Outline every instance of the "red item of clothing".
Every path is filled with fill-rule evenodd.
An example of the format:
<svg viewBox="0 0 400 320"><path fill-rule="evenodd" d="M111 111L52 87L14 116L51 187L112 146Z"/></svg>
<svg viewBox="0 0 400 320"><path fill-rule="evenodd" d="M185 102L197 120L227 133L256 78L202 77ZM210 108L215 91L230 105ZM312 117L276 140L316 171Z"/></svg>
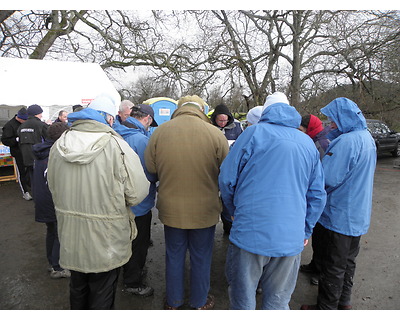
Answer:
<svg viewBox="0 0 400 320"><path fill-rule="evenodd" d="M310 119L306 132L306 134L313 138L320 132L324 129L323 126L322 121L317 117L313 115L310 115Z"/></svg>

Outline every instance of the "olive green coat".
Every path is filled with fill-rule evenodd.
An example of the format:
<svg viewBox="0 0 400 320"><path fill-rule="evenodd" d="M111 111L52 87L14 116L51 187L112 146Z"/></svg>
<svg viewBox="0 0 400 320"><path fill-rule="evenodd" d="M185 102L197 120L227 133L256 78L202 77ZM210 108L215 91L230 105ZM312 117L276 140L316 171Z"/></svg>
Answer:
<svg viewBox="0 0 400 320"><path fill-rule="evenodd" d="M227 140L220 130L211 124L207 116L195 107L185 106L177 109L172 116L171 120L161 125L153 132L145 152L145 160L148 171L157 174L159 179L157 206L161 222L167 226L184 229L196 229L209 227L217 224L222 209L218 185L219 168L228 152L228 144Z"/></svg>
<svg viewBox="0 0 400 320"><path fill-rule="evenodd" d="M60 265L64 268L85 273L96 273L108 271L124 265L129 259L131 255L131 242L136 236L136 227L130 207L138 204L148 195L149 183L145 175L138 156L130 147L111 127L93 120L78 120L73 123L71 130L65 132L55 143L50 151L48 167L48 184L53 197L58 224L58 230L60 242Z"/></svg>

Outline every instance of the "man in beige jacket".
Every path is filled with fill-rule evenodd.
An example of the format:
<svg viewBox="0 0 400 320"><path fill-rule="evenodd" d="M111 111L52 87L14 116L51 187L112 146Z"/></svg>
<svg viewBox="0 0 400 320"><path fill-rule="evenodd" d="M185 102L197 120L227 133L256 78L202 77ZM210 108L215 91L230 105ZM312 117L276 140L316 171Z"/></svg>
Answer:
<svg viewBox="0 0 400 320"><path fill-rule="evenodd" d="M185 96L178 101L178 108L173 114L171 120L159 126L153 133L145 152L146 166L149 172L158 175L159 181L157 204L160 219L164 226L166 250L166 309L176 309L184 304L184 275L186 250L189 250L191 265L189 305L195 309L211 309L214 305L213 298L208 295L210 286L210 273L215 227L218 222L222 206L219 196L218 183L219 168L228 152L228 143L222 132L210 123L209 119L204 113L205 102L197 96Z"/></svg>
<svg viewBox="0 0 400 320"><path fill-rule="evenodd" d="M60 242L60 264L63 268L71 270L70 295L71 309L113 309L119 270L131 257L131 242L136 236L136 227L130 207L138 204L148 195L149 183L145 175L138 156L128 144L111 128L116 112L115 103L107 96L99 96L86 108L78 112L70 113L67 118L73 125L55 143L50 151L48 169L48 184L53 198L58 224L58 231Z"/></svg>

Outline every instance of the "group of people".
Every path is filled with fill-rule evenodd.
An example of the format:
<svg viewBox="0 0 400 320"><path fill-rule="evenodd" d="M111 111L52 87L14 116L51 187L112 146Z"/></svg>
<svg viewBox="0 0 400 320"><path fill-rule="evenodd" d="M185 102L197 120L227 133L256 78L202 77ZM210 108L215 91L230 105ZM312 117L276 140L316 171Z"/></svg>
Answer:
<svg viewBox="0 0 400 320"><path fill-rule="evenodd" d="M217 106L210 120L204 113L206 102L196 95L181 97L170 120L158 126L151 106L143 104L135 105L129 100L122 101L117 112L115 102L107 95L98 96L85 108L68 115L68 130L53 130L51 149L46 149L49 144L36 149L49 151L46 178L56 214L59 236L59 265L70 272L70 309L113 309L118 277L121 268L125 291L144 297L153 294L154 289L144 282L144 267L151 238L152 207L156 206L164 226L165 248L165 278L166 292L164 310L181 309L185 303L185 264L187 251L190 256L190 286L188 302L192 309L205 310L214 308L215 298L210 293L210 278L215 228L221 217L230 240L225 267L231 309L256 309L256 292L262 292L262 309L287 309L296 284L302 250L311 236L315 255L313 259L319 270L317 304L302 305L302 309L350 309L355 260L359 250L360 237L368 231L371 216L373 178L376 162L375 143L366 128L365 119L357 105L347 98L335 99L320 111L332 121L330 129L324 129L320 120L313 115L301 116L283 93L275 92L267 97L265 104L251 109L246 117L249 125L244 131L224 104ZM150 126L159 127L150 135Z"/></svg>

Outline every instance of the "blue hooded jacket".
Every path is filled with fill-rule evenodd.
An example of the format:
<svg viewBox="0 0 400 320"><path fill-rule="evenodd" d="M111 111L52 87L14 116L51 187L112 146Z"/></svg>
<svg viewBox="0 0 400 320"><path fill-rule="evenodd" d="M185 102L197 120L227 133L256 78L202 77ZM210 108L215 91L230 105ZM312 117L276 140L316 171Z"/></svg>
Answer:
<svg viewBox="0 0 400 320"><path fill-rule="evenodd" d="M301 117L295 108L283 103L275 103L266 108L263 112L259 123L248 127L238 138L222 164L219 179L219 185L222 199L229 212L234 218L230 235L230 241L238 247L255 254L272 257L293 256L301 253L304 247L304 240L310 237L314 226L319 219L326 202L326 193L324 189L324 176L319 154L312 139L297 129L300 125Z"/></svg>
<svg viewBox="0 0 400 320"><path fill-rule="evenodd" d="M147 197L139 204L137 206L131 207L131 211L137 216L142 216L146 214L154 207L155 203L156 188L157 176L148 172L145 163L144 156L144 152L147 146L149 139L147 130L144 127L142 123L136 119L132 117L128 117L126 121L136 126L138 129L126 127L118 122L114 123L113 129L122 136L122 137L137 154L138 154L146 176L150 183L149 193Z"/></svg>
<svg viewBox="0 0 400 320"><path fill-rule="evenodd" d="M346 98L337 98L320 110L338 126L334 133L335 137L331 142L322 161L324 170L327 195L327 203L319 223L328 229L349 236L358 236L367 233L370 223L372 204L373 181L377 155L374 141L367 128L365 119L357 105L352 101Z"/></svg>

